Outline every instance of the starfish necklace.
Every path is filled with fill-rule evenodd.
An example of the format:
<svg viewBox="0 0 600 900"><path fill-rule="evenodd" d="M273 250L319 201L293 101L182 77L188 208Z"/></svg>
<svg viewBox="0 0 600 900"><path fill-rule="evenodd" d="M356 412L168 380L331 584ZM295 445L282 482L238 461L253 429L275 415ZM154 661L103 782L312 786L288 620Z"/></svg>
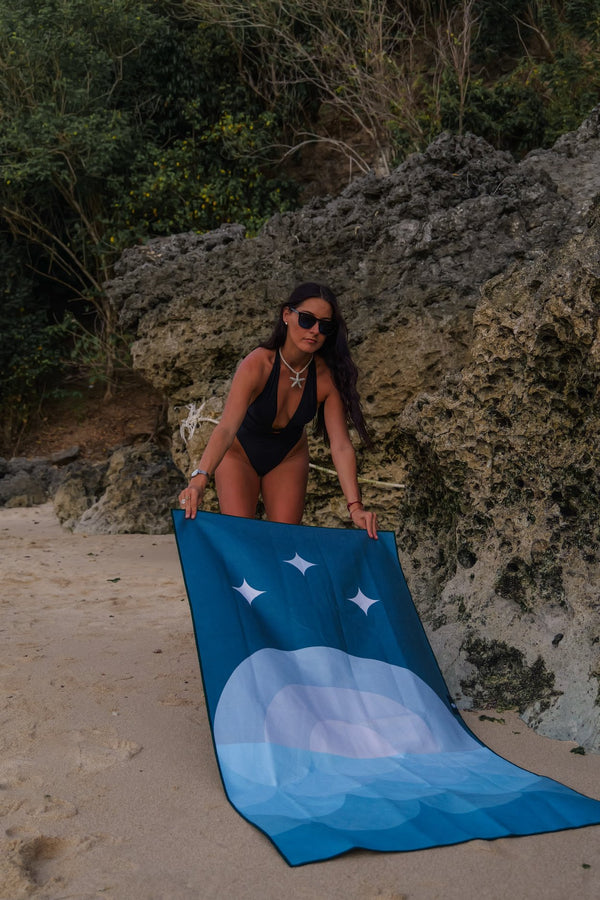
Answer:
<svg viewBox="0 0 600 900"><path fill-rule="evenodd" d="M290 375L291 386L301 388L306 378L300 378L300 376L309 366L313 358L312 353L307 364L300 370L296 371L285 359L280 348L279 353L281 360L288 369L293 373L293 377Z"/></svg>

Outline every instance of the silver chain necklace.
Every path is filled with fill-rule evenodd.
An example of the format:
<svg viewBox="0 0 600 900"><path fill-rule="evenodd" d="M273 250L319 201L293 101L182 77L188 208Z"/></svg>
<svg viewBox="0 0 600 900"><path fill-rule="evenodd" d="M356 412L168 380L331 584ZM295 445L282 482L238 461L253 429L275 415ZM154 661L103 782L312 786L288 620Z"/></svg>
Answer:
<svg viewBox="0 0 600 900"><path fill-rule="evenodd" d="M300 376L309 366L314 356L311 354L309 361L301 370L297 371L286 361L282 353L281 348L279 348L279 353L281 360L288 369L292 372L294 377L290 376L291 386L301 388L306 378L300 378Z"/></svg>

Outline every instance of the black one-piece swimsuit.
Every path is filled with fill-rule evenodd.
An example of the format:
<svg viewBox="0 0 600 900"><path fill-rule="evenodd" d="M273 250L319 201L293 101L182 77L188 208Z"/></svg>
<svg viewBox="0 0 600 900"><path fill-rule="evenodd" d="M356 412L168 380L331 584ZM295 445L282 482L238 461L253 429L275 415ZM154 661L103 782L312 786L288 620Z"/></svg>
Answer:
<svg viewBox="0 0 600 900"><path fill-rule="evenodd" d="M277 412L277 396L281 362L278 351L276 352L273 367L263 390L249 407L245 417L237 433L237 437L257 474L262 477L278 465L301 438L305 425L313 419L317 411L316 366L314 359L310 363L302 396L298 407L287 425L279 430L273 430L273 425Z"/></svg>

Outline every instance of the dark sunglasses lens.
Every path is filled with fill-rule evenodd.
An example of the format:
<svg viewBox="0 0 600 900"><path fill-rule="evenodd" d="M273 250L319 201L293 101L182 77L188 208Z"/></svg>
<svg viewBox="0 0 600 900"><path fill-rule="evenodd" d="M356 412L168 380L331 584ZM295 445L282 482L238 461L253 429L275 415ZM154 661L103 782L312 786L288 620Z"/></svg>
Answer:
<svg viewBox="0 0 600 900"><path fill-rule="evenodd" d="M300 326L304 329L309 329L313 327L317 320L315 316L309 313L303 312L298 311L298 322Z"/></svg>
<svg viewBox="0 0 600 900"><path fill-rule="evenodd" d="M336 326L334 320L322 320L319 324L319 329L320 333L326 336L333 334Z"/></svg>
<svg viewBox="0 0 600 900"><path fill-rule="evenodd" d="M298 311L298 324L304 329L309 329L313 327L318 320L313 314ZM326 336L332 334L335 328L335 324L333 321L321 320L319 322L319 329L320 333Z"/></svg>

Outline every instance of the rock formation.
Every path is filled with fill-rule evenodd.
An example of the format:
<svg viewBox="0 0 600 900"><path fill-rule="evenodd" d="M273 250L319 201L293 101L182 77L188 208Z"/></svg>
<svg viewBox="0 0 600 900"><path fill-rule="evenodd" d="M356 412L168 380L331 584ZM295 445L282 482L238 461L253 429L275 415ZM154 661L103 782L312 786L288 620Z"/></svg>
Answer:
<svg viewBox="0 0 600 900"><path fill-rule="evenodd" d="M136 369L167 394L175 460L185 472L198 455L219 415L237 361L270 332L274 306L301 280L323 279L337 290L349 325L366 412L376 437L376 451L359 454L365 498L398 537L399 552L412 592L450 688L461 705L517 706L526 720L544 732L600 749L600 632L598 616L600 532L595 520L600 490L598 467L600 323L600 213L591 201L600 189L600 107L576 133L564 136L551 151L537 151L519 163L475 137L441 135L424 153L412 156L387 179L361 178L336 197L312 201L299 212L273 218L256 238L247 239L237 225L206 235L182 235L128 251L109 289L125 327L137 334L133 349ZM306 522L338 525L348 521L335 479L320 469L312 469ZM328 468L327 451L313 440L313 462Z"/></svg>
<svg viewBox="0 0 600 900"><path fill-rule="evenodd" d="M600 201L592 212L590 229L551 253L486 283L475 314L470 358L459 375L448 378L439 391L418 398L399 416L395 447L412 463L397 525L407 576L419 595L422 615L429 625L432 643L454 694L485 704L515 703L527 719L545 733L600 747L600 527L597 522L600 490Z"/></svg>
<svg viewBox="0 0 600 900"><path fill-rule="evenodd" d="M0 507L13 508L35 506L46 502L53 494L60 479L60 475L56 466L48 458L26 458L18 457L10 460L0 459Z"/></svg>
<svg viewBox="0 0 600 900"><path fill-rule="evenodd" d="M541 251L551 250L584 227L581 197L574 202L572 185L577 179L562 162L564 156L600 159L597 116L579 141L563 139L564 152L548 152L519 164L474 136L459 138L442 135L424 153L412 156L387 179L365 178L353 183L338 198L314 200L299 212L273 218L256 238L246 239L240 226L227 226L206 236L189 234L153 241L125 252L109 290L120 311L123 326L137 333L133 349L136 369L168 395L175 459L184 470L205 440L210 427L199 427L187 449L177 432L188 405L205 403L203 416L218 417L232 372L241 356L269 333L274 307L298 281L315 277L333 285L342 300L362 376L361 385L367 413L377 436L387 433L390 421L420 392L437 389L446 375L460 371L469 356L472 313L482 284L514 263L532 261ZM380 457L375 464L388 480L400 481L402 466Z"/></svg>
<svg viewBox="0 0 600 900"><path fill-rule="evenodd" d="M46 458L0 460L0 506L10 507L33 506L52 500L60 523L73 531L93 534L118 533L164 534L172 530L170 512L185 477L175 466L170 456L150 441L116 448L106 462L94 463L87 460L73 460L73 454L65 453Z"/></svg>
<svg viewBox="0 0 600 900"><path fill-rule="evenodd" d="M81 509L77 502L82 492L72 491L73 479L65 480L54 501L58 517L76 532L98 534L133 533L164 534L172 530L170 511L182 484L182 474L167 455L150 442L137 445L122 447L112 453L107 465L103 470L99 486L92 492L87 492L88 499L85 509ZM73 500L75 504L74 509L70 504Z"/></svg>
<svg viewBox="0 0 600 900"><path fill-rule="evenodd" d="M335 198L315 199L298 212L275 217L251 240L234 224L207 235L189 234L151 241L122 255L117 276L106 288L119 309L122 327L135 334L133 353L135 368L167 397L173 459L181 471L190 471L219 415L237 361L270 332L275 307L300 280L323 280L337 291L349 326L365 410L376 438L376 450L358 453L366 500L397 535L400 558L415 600L451 690L462 705L513 705L541 731L600 750L599 530L595 520L600 488L598 468L600 321L600 211L591 201L600 190L600 107L579 130L518 163L474 136L440 136L424 153L411 156L389 178L360 178ZM346 511L324 446L314 442L306 522L347 525ZM72 514L72 524L112 522L110 503L99 498ZM121 464L122 490L136 469ZM132 517L132 529L142 514L142 506Z"/></svg>

